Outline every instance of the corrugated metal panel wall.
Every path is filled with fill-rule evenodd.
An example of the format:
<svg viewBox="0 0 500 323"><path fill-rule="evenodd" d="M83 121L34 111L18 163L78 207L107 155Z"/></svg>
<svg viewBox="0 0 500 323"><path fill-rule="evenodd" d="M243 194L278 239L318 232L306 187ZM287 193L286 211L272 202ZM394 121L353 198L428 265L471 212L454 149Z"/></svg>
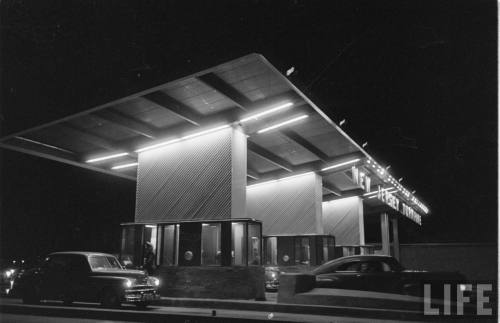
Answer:
<svg viewBox="0 0 500 323"><path fill-rule="evenodd" d="M247 216L253 218L263 221L263 235L282 234L323 234L321 219L321 178L312 172L311 174L293 178L247 188Z"/></svg>
<svg viewBox="0 0 500 323"><path fill-rule="evenodd" d="M330 234L335 236L336 245L355 245L364 244L364 238L363 223L362 219L363 215L362 200L357 197L351 197L323 203L323 221L325 234Z"/></svg>
<svg viewBox="0 0 500 323"><path fill-rule="evenodd" d="M218 219L231 218L231 184L232 180L231 167L232 129L225 129L216 132L145 152L139 154L139 163L137 181L136 206L135 222L145 221L156 222L167 220Z"/></svg>

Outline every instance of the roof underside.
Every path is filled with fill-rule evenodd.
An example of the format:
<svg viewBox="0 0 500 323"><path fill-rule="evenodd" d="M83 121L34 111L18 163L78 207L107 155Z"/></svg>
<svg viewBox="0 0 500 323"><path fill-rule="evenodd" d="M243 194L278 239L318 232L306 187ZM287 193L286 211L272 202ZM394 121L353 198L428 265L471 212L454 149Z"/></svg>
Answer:
<svg viewBox="0 0 500 323"><path fill-rule="evenodd" d="M246 56L194 74L50 123L7 136L0 140L0 147L15 150L130 179L136 180L136 167L111 170L114 165L137 162L136 148L163 140L178 137L212 128L221 125L237 122L243 118L285 102L292 102L293 106L241 125L248 136L248 184L308 171L317 171L323 178L324 194L333 197L359 195L363 192L351 179L351 164L322 172L321 168L359 158L356 165L371 177L372 187L392 185L366 162L372 158L336 125L286 78L259 54L251 54ZM269 132L258 134L258 130L305 114L309 117L292 124ZM90 164L85 161L91 158L113 154L129 151L129 155Z"/></svg>

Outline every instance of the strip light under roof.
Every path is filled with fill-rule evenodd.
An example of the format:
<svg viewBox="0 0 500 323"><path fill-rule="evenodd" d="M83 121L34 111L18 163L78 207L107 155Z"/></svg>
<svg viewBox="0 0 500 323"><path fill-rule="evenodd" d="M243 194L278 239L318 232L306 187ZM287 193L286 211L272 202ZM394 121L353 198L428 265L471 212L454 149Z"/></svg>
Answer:
<svg viewBox="0 0 500 323"><path fill-rule="evenodd" d="M301 116L288 120L260 130L256 133L262 133L278 128L288 124L296 122L303 119L308 118L308 115L301 115Z"/></svg>
<svg viewBox="0 0 500 323"><path fill-rule="evenodd" d="M398 190L391 190L393 191L388 191L385 193L391 193L391 194L396 192ZM368 199L375 198L379 195L374 195L369 197L368 198Z"/></svg>
<svg viewBox="0 0 500 323"><path fill-rule="evenodd" d="M300 177L311 174L314 174L314 172L306 172L308 173L297 174L299 175L294 175L277 179L264 182L251 185L247 186L247 189L254 188L263 185L267 184L274 183L291 179L295 178Z"/></svg>
<svg viewBox="0 0 500 323"><path fill-rule="evenodd" d="M221 126L210 129L192 134L179 138L163 142L162 142L148 146L136 150L134 151L138 153L157 148L164 146L184 140L192 138L206 134L220 130L224 129L229 127L229 125L224 125L222 126Z"/></svg>
<svg viewBox="0 0 500 323"><path fill-rule="evenodd" d="M124 164L115 166L111 168L111 169L115 170L127 168L136 166L139 164L136 162L134 163Z"/></svg>
<svg viewBox="0 0 500 323"><path fill-rule="evenodd" d="M378 189L377 191L369 192L362 195L365 196L376 194L378 193ZM393 187L387 187L389 188L384 188L381 190L385 190L387 191L395 188Z"/></svg>
<svg viewBox="0 0 500 323"><path fill-rule="evenodd" d="M121 153L110 155L105 156L96 158L90 159L85 162L89 163L92 163L106 160L120 157L124 156L129 155L128 153L124 152L125 153Z"/></svg>
<svg viewBox="0 0 500 323"><path fill-rule="evenodd" d="M260 117L273 113L280 110L284 109L293 105L293 103L289 102L288 102L267 110L263 112L252 115L244 118L239 121L241 123L248 122L246 121L256 120Z"/></svg>
<svg viewBox="0 0 500 323"><path fill-rule="evenodd" d="M359 159L355 159L344 162L337 164L321 169L321 171L324 171L335 168L350 164L355 163L361 160L358 158Z"/></svg>

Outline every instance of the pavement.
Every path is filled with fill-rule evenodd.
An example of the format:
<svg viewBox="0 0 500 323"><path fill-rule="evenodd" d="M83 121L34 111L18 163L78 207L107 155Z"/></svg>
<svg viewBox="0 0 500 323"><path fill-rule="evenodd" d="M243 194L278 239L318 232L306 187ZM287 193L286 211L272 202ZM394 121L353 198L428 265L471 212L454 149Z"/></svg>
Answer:
<svg viewBox="0 0 500 323"><path fill-rule="evenodd" d="M107 309L93 303L76 303L70 306L63 306L61 302L53 301L45 301L38 305L23 305L20 299L6 298L0 298L0 322L54 322L61 320L75 321L74 319L91 322L180 322L184 323L209 322L269 322L273 321L282 322L344 322L348 323L357 322L411 322L444 321L442 317L424 317L420 312L415 312L378 309L339 307L341 306L321 306L290 304L281 304L276 302L276 294L269 294L266 301L171 298L162 298L159 302L145 310L139 310L135 306L126 304L119 309ZM451 322L470 322L467 318L462 319L454 317Z"/></svg>

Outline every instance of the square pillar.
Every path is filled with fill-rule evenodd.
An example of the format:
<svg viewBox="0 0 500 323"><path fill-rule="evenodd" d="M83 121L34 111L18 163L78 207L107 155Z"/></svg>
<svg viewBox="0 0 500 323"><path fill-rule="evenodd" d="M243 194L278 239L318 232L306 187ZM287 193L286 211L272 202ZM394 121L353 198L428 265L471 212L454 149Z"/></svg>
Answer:
<svg viewBox="0 0 500 323"><path fill-rule="evenodd" d="M362 199L358 197L349 197L347 198L338 199L322 203L322 211L323 209L322 220L325 234L330 234L335 236L336 245L342 246L365 245L363 202Z"/></svg>
<svg viewBox="0 0 500 323"><path fill-rule="evenodd" d="M383 255L390 255L390 249L389 222L389 218L387 213L381 213L380 215L381 231L382 251Z"/></svg>
<svg viewBox="0 0 500 323"><path fill-rule="evenodd" d="M139 153L138 163L135 222L147 222L154 223L172 220L215 220L246 217L246 138L239 127L229 127L223 129Z"/></svg>
<svg viewBox="0 0 500 323"><path fill-rule="evenodd" d="M400 245L399 247L398 227L398 221L397 217L393 217L395 218L391 218L392 227L393 239L393 243L392 241L393 247L393 255L398 261L400 257L399 250Z"/></svg>

